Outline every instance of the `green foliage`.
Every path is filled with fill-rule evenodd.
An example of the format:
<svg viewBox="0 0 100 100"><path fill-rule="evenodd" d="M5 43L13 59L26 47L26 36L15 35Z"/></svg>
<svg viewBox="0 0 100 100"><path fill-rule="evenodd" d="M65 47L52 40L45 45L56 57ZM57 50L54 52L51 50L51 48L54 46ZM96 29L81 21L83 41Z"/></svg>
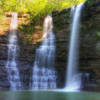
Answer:
<svg viewBox="0 0 100 100"><path fill-rule="evenodd" d="M96 32L95 37L96 40L99 40L100 38L100 32Z"/></svg>
<svg viewBox="0 0 100 100"><path fill-rule="evenodd" d="M59 11L65 8L68 8L74 5L76 5L80 3L86 1L84 0L0 0L0 8L1 8L5 11L13 11L24 12L24 13L28 12L33 16L41 16L41 15L50 13L55 10L59 10Z"/></svg>
<svg viewBox="0 0 100 100"><path fill-rule="evenodd" d="M49 14L54 11L61 11L62 9L69 8L72 6L73 6L85 1L86 0L0 0L0 9L2 9L4 11L10 11L8 12L16 11L20 13L28 13L30 14L29 18L31 23L33 24L34 23L40 18L42 18L48 14Z"/></svg>
<svg viewBox="0 0 100 100"><path fill-rule="evenodd" d="M44 15L44 16L54 11L61 11L62 9L69 8L74 5L76 5L86 0L29 0L27 4L26 2L26 4L28 11L32 17L36 18L35 19ZM27 2L27 0L24 1Z"/></svg>
<svg viewBox="0 0 100 100"><path fill-rule="evenodd" d="M2 9L0 9L0 20L4 18L5 17L3 13Z"/></svg>
<svg viewBox="0 0 100 100"><path fill-rule="evenodd" d="M96 0L88 0L87 3L88 5L92 5L95 1Z"/></svg>
<svg viewBox="0 0 100 100"><path fill-rule="evenodd" d="M40 25L40 28L43 21L43 18L48 14L52 13L54 11L60 11L64 9L66 9L78 4L83 2L87 0L0 0L0 9L4 12L9 11L7 12L11 12L15 11L19 13L27 13L31 16L29 16L30 23L27 25L21 26L19 27L20 29L21 30L28 35L29 34L31 35L34 30L35 30L34 28L34 24L36 24L36 23Z"/></svg>

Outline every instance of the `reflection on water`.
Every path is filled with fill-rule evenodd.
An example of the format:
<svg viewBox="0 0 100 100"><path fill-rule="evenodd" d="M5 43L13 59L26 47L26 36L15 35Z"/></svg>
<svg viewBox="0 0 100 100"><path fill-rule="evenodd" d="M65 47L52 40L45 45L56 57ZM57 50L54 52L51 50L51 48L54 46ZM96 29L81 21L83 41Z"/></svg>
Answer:
<svg viewBox="0 0 100 100"><path fill-rule="evenodd" d="M23 91L25 92L0 92L0 100L100 100L100 94L98 93L75 93L61 92L54 92L40 91L32 91L34 92L27 91Z"/></svg>

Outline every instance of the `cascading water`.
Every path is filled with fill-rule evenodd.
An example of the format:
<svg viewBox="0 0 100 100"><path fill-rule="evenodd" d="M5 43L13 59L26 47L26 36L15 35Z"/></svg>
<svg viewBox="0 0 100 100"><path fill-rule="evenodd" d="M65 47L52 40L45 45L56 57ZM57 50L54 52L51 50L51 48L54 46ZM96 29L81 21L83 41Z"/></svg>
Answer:
<svg viewBox="0 0 100 100"><path fill-rule="evenodd" d="M72 27L71 30L71 36L70 43L69 54L68 59L67 72L66 87L65 87L67 91L71 91L78 90L80 88L81 80L81 74L78 74L79 59L79 30L80 22L81 12L84 4L81 4L75 7L72 7L71 12L72 23L71 26Z"/></svg>
<svg viewBox="0 0 100 100"><path fill-rule="evenodd" d="M55 48L56 50L55 43L55 37L53 31L53 25L52 18L49 14L45 19L44 24L44 29L43 36L44 42L43 40L42 44L39 49L36 50L36 55L35 62L33 68L32 83L32 89L45 89L52 88L56 88L56 72L54 68L55 58Z"/></svg>
<svg viewBox="0 0 100 100"><path fill-rule="evenodd" d="M8 79L10 83L11 87L11 90L19 90L21 88L21 84L19 74L19 70L18 72L17 66L16 59L18 52L17 50L19 49L17 42L18 42L17 35L17 28L18 22L17 24L18 20L17 22L17 15L18 17L17 13L14 12L12 15L12 18L10 27L10 29L11 27L9 36L8 51L8 60L6 66L6 67L8 74Z"/></svg>

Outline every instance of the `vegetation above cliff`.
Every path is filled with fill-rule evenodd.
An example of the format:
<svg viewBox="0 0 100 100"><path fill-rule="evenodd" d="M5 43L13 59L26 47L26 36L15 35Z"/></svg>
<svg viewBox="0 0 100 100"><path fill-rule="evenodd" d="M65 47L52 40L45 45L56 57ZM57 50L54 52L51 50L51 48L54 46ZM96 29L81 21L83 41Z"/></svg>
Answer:
<svg viewBox="0 0 100 100"><path fill-rule="evenodd" d="M81 3L87 1L85 0L0 0L0 14L1 18L3 14L5 12L11 12L15 11L19 13L19 14L28 13L29 17L28 15L27 21L25 20L23 24L24 25L20 25L19 29L24 32L24 36L25 34L27 38L28 36L28 41L33 41L34 36L37 37L38 37L38 40L41 36L34 35L33 33L37 33L35 34L40 33L38 34L42 33L42 26L44 18L46 15L51 13L55 11L61 11L61 10L69 8L73 6Z"/></svg>
<svg viewBox="0 0 100 100"><path fill-rule="evenodd" d="M33 15L36 19L36 15L38 17L45 14L51 13L52 11L59 10L59 11L65 8L69 8L74 5L76 5L80 3L86 1L84 0L0 0L0 9L2 9L4 11L9 11L13 12L11 11L16 11L20 13L29 13L33 18Z"/></svg>

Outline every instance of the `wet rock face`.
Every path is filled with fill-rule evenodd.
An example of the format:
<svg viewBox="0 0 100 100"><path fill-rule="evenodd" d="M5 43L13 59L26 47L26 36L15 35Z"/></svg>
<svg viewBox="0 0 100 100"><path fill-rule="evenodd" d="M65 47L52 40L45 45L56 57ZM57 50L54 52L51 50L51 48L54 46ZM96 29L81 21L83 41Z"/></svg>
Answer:
<svg viewBox="0 0 100 100"><path fill-rule="evenodd" d="M4 36L0 36L0 90L8 90L10 87L10 85L7 78L7 71L5 67L7 59L7 48L8 50L7 45L7 36L3 35Z"/></svg>
<svg viewBox="0 0 100 100"><path fill-rule="evenodd" d="M99 49L100 35L99 37L100 30L100 26L99 28L100 22L100 1L98 0L96 0L94 3L89 6L87 5L85 5L85 7L83 11L82 23L81 30L82 30L81 33L81 42L80 51L81 49L80 54L80 70L88 71L89 72L94 76L96 80L100 80L100 54L99 51L98 53Z"/></svg>
<svg viewBox="0 0 100 100"><path fill-rule="evenodd" d="M1 49L0 54L0 58L1 60L4 59L6 60L7 58L7 51L6 53L7 47L7 36L1 36L0 39L0 51Z"/></svg>
<svg viewBox="0 0 100 100"><path fill-rule="evenodd" d="M100 54L100 40L98 43L97 41L96 48L96 53L99 54Z"/></svg>

